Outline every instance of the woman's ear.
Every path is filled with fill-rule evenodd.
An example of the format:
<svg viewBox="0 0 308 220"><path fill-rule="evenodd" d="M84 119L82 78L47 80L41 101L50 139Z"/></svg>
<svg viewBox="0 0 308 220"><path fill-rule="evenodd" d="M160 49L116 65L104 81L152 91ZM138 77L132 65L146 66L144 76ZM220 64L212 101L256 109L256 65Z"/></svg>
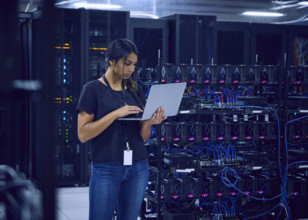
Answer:
<svg viewBox="0 0 308 220"><path fill-rule="evenodd" d="M116 63L115 62L114 60L109 60L109 65L112 66Z"/></svg>

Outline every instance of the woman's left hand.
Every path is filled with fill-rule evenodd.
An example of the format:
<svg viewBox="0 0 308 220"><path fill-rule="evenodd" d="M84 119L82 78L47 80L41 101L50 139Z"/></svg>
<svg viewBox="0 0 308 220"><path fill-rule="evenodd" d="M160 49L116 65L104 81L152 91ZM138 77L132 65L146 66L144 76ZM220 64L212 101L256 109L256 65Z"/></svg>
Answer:
<svg viewBox="0 0 308 220"><path fill-rule="evenodd" d="M157 108L159 109L155 112L150 120L151 124L154 125L159 124L163 121L167 119L168 118L163 116L164 114L164 110L161 106L160 108Z"/></svg>

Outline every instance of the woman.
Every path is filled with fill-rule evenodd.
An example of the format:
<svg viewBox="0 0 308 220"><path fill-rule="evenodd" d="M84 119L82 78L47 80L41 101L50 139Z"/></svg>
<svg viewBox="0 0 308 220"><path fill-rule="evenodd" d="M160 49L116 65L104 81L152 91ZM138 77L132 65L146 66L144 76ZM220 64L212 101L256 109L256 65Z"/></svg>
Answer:
<svg viewBox="0 0 308 220"><path fill-rule="evenodd" d="M89 219L93 220L97 219L104 220L112 219L116 206L117 208L117 220L136 220L143 200L148 178L148 165L147 156L144 143L151 134L151 126L160 123L167 118L163 117L164 111L161 107L150 120L142 121L125 121L116 119L130 115L142 113L143 103L142 97L138 96L140 92L129 78L134 71L138 60L138 49L134 43L126 39L116 39L110 43L106 55L108 66L106 73L101 78L89 82L85 84L82 90L77 108L78 112L78 136L81 142L86 142L90 140L91 166L91 177L89 185L89 192L90 204Z"/></svg>

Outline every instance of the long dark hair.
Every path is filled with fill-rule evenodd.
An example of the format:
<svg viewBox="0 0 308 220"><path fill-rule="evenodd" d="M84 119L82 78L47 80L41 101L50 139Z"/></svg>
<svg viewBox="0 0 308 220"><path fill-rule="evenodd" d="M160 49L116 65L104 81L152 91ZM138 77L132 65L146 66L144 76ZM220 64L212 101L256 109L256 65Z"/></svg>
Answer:
<svg viewBox="0 0 308 220"><path fill-rule="evenodd" d="M137 46L131 41L127 39L119 38L110 42L106 53L106 62L108 66L111 65L109 61L114 60L116 65L120 59L124 58L124 60L126 60L128 56L132 53L136 54L138 58L139 52ZM135 81L128 79L123 81L125 82L124 83L127 87L130 90L137 100L142 108L144 110L144 106L137 94L138 86L137 80Z"/></svg>

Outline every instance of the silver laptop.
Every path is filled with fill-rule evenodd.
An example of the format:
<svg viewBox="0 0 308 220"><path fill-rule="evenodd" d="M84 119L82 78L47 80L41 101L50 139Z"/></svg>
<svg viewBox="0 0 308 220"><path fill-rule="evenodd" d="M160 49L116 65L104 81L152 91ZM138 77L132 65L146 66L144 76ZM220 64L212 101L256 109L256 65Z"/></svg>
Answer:
<svg viewBox="0 0 308 220"><path fill-rule="evenodd" d="M132 115L127 116L122 118L118 118L118 120L147 120L151 118L158 108L162 107L164 110L164 116L166 117L173 116L177 115L179 108L184 92L186 85L186 81L181 83L174 83L164 84L152 85L146 103L143 113L139 114L137 117Z"/></svg>

